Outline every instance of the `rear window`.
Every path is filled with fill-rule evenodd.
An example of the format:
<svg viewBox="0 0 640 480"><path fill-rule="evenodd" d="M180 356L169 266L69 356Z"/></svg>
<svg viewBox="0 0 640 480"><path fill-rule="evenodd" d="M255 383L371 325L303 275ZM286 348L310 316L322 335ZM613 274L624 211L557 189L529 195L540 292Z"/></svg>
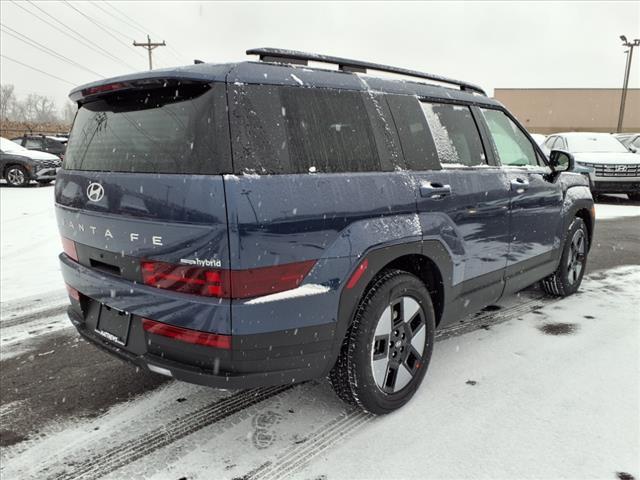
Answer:
<svg viewBox="0 0 640 480"><path fill-rule="evenodd" d="M72 129L65 157L65 169L78 170L147 173L180 173L203 174L227 173L231 171L226 103L223 84L179 84L174 86L119 94L112 94L86 104L79 109Z"/></svg>
<svg viewBox="0 0 640 480"><path fill-rule="evenodd" d="M231 124L235 168L238 173L282 174L291 173L379 171L380 167L378 152L363 94L359 92L314 88L250 85L234 85L232 89L231 114Z"/></svg>

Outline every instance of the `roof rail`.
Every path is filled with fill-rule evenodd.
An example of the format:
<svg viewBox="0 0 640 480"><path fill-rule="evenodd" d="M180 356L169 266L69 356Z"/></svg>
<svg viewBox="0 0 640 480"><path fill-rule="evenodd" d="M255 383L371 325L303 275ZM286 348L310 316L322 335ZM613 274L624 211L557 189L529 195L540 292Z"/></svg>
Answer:
<svg viewBox="0 0 640 480"><path fill-rule="evenodd" d="M427 73L396 67L362 61L311 53L283 49L271 48L254 48L246 51L246 55L258 55L261 61L270 62L282 62L303 65L307 65L309 61L332 64L337 64L341 71L361 73L365 73L369 70L381 71L430 80L453 85L459 86L461 90L466 90L476 92L486 96L486 92L481 87L465 82Z"/></svg>

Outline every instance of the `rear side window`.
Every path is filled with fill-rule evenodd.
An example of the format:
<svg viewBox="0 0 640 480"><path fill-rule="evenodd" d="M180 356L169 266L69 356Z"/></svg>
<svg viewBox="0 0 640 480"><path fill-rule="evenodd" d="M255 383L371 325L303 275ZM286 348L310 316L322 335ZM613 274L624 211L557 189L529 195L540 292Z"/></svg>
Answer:
<svg viewBox="0 0 640 480"><path fill-rule="evenodd" d="M353 91L275 86L249 85L236 85L232 87L231 120L235 170L239 173L282 174L286 173L379 171L380 163L376 143L362 93Z"/></svg>
<svg viewBox="0 0 640 480"><path fill-rule="evenodd" d="M487 123L493 141L495 153L502 165L519 166L539 166L538 159L532 143L517 125L502 111L490 109L480 109ZM556 139L555 145L559 144Z"/></svg>
<svg viewBox="0 0 640 480"><path fill-rule="evenodd" d="M74 122L65 156L65 168L71 170L110 171L116 172L202 174L229 173L231 168L224 84L182 84L168 87L109 95L81 106Z"/></svg>
<svg viewBox="0 0 640 480"><path fill-rule="evenodd" d="M422 103L422 108L434 139L440 162L443 166L450 165L477 166L486 164L486 158L478 129L469 107L449 104L433 103Z"/></svg>
<svg viewBox="0 0 640 480"><path fill-rule="evenodd" d="M436 147L424 115L421 110L420 103L416 97L403 95L388 95L387 99L400 140L407 169L416 171L433 170L440 170Z"/></svg>

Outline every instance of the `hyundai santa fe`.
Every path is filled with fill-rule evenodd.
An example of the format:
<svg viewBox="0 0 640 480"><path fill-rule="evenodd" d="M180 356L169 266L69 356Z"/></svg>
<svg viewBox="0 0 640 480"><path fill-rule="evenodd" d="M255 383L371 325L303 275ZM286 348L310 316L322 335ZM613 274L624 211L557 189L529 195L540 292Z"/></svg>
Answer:
<svg viewBox="0 0 640 480"><path fill-rule="evenodd" d="M328 376L339 398L379 415L398 409L411 398L425 375L434 346L434 331L538 281L550 295L567 296L579 289L594 229L593 201L585 177L572 172L573 157L557 149L547 158L521 125L504 107L473 84L419 72L360 61L278 49L255 49L256 61L188 66L129 75L80 86L69 95L79 106L56 187L56 212L64 250L59 259L71 302L68 315L82 336L110 353L149 370L177 379L224 389L295 383ZM400 80L369 75L375 70L404 76Z"/></svg>
<svg viewBox="0 0 640 480"><path fill-rule="evenodd" d="M543 145L543 150L559 149L567 151L573 154L577 167L588 168L590 177L591 189L594 194L611 193L618 193L627 194L630 200L640 201L640 155L630 150L613 135L605 133L575 132L552 134Z"/></svg>

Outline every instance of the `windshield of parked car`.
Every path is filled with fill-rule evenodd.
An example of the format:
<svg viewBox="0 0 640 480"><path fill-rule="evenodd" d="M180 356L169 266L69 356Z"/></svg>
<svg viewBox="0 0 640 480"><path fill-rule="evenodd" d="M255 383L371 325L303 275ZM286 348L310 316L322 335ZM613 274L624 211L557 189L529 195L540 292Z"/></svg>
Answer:
<svg viewBox="0 0 640 480"><path fill-rule="evenodd" d="M566 136L570 152L583 153L623 153L628 151L621 142L614 137L608 134L604 134L600 135L592 135Z"/></svg>
<svg viewBox="0 0 640 480"><path fill-rule="evenodd" d="M20 145L19 145L12 141L2 137L0 137L0 151L7 153L8 152L15 152L17 153L26 151L26 149Z"/></svg>

